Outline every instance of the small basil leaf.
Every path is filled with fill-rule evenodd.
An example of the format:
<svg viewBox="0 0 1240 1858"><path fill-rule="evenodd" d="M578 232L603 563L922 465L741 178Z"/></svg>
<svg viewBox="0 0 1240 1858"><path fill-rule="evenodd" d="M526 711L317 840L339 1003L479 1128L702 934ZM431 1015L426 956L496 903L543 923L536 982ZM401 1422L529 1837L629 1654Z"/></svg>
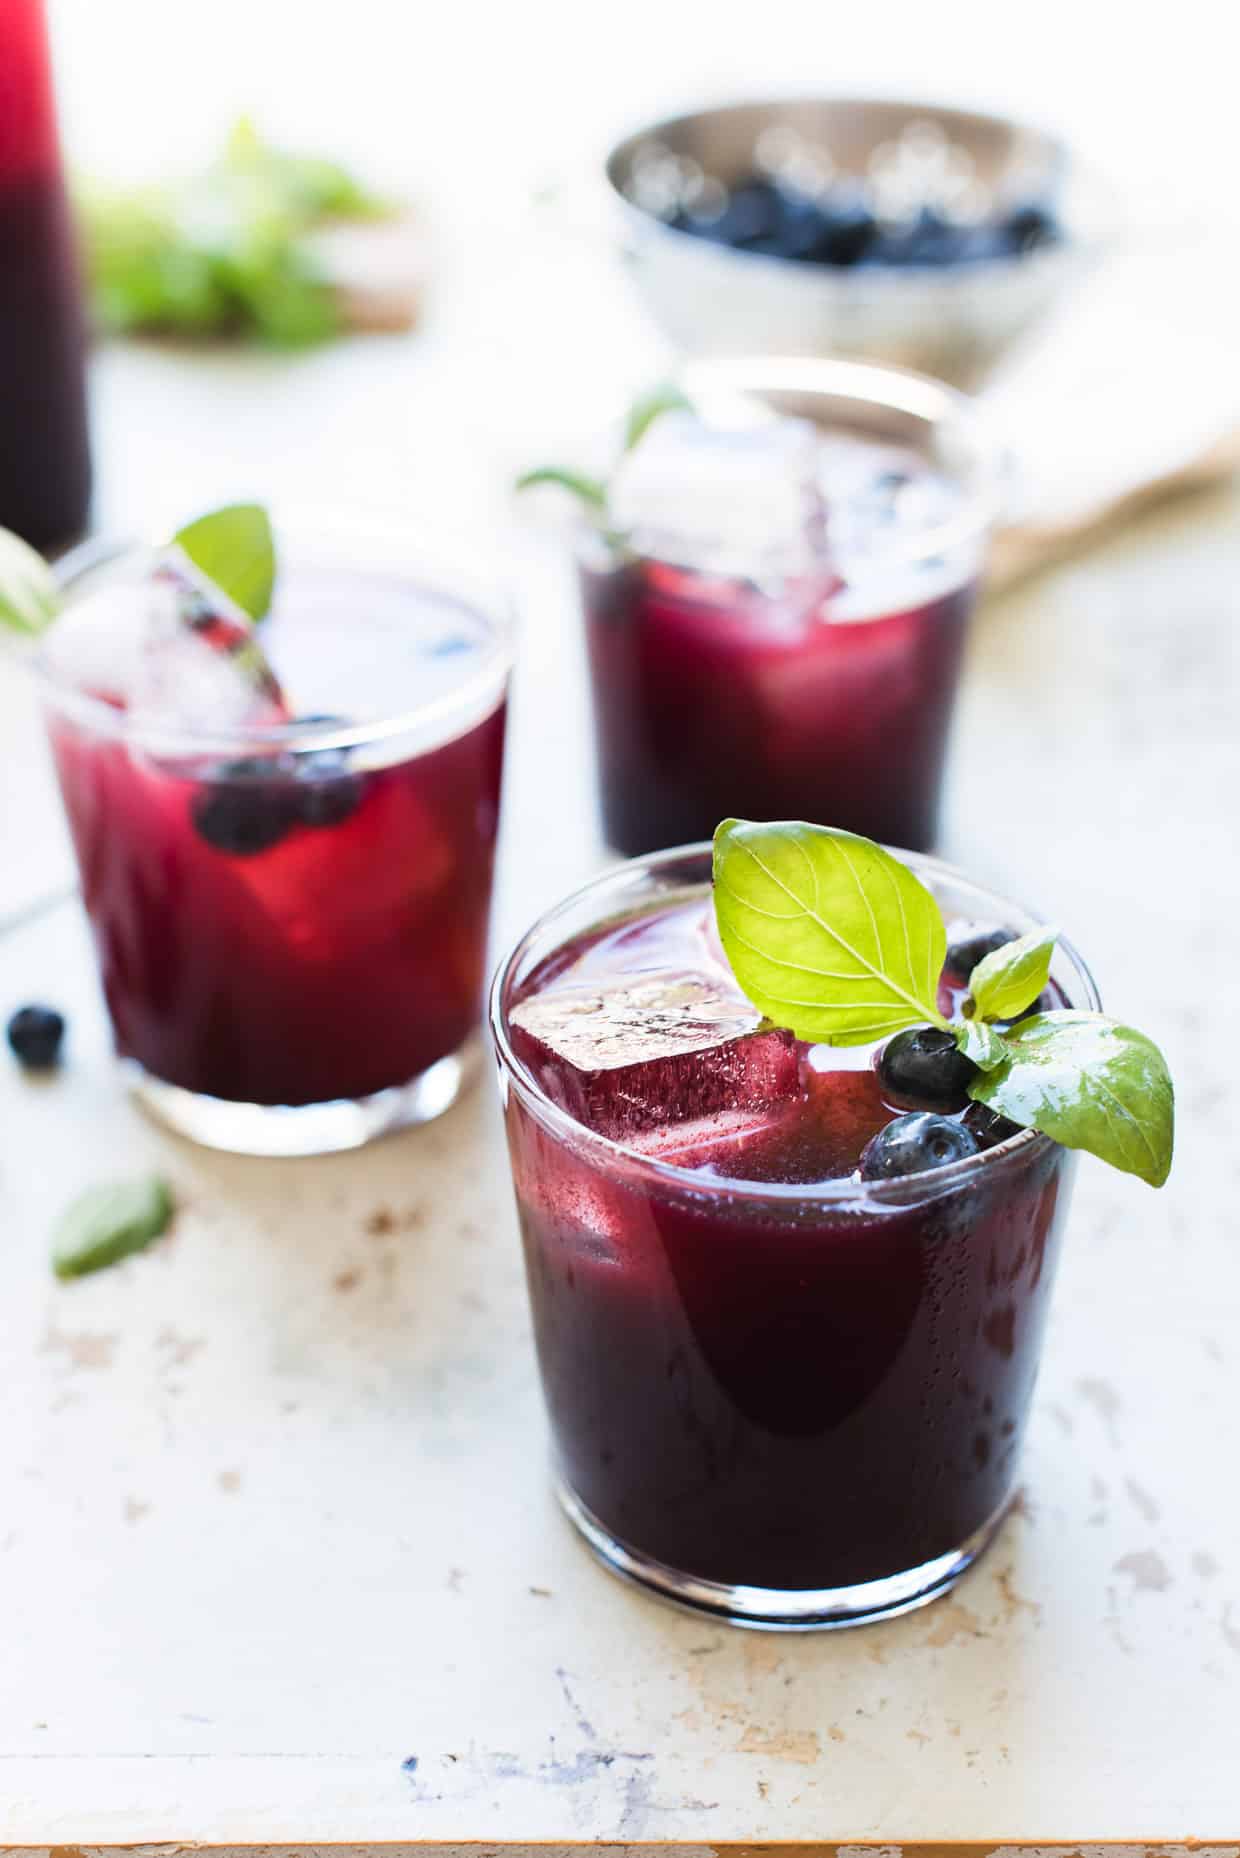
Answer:
<svg viewBox="0 0 1240 1858"><path fill-rule="evenodd" d="M0 623L29 636L38 636L58 614L61 605L60 594L53 576L43 557L12 531L0 528Z"/></svg>
<svg viewBox="0 0 1240 1858"><path fill-rule="evenodd" d="M269 611L275 577L275 549L270 522L266 511L257 504L237 504L213 511L179 529L173 539L190 561L250 619L258 621Z"/></svg>
<svg viewBox="0 0 1240 1858"><path fill-rule="evenodd" d="M165 1231L173 1214L173 1197L166 1182L156 1175L144 1178L95 1186L82 1194L67 1207L57 1222L53 1236L52 1262L55 1274L64 1280L108 1267L145 1246Z"/></svg>
<svg viewBox="0 0 1240 1858"><path fill-rule="evenodd" d="M1162 1185L1170 1170L1174 1135L1173 1087L1163 1055L1145 1035L1100 1015L1061 1009L1023 1021L1004 1036L1008 1062L999 1070L982 1073L970 1087L970 1096L1023 1126L1038 1129L1067 1147L1086 1150L1121 1170L1133 1173L1154 1186Z"/></svg>
<svg viewBox="0 0 1240 1858"><path fill-rule="evenodd" d="M714 907L721 941L739 985L760 1012L803 1039L839 1045L865 1044L913 1024L946 1025L935 1004L946 943L944 923L935 899L909 869L878 845L849 833L798 822L761 824L728 819L717 829L714 841Z"/></svg>
<svg viewBox="0 0 1240 1858"><path fill-rule="evenodd" d="M540 467L525 473L517 479L515 488L519 491L544 485L554 485L569 491L594 511L600 513L605 511L607 503L607 488L605 482L571 470L555 467Z"/></svg>
<svg viewBox="0 0 1240 1858"><path fill-rule="evenodd" d="M951 1026L959 1050L985 1071L995 1070L1007 1061L1008 1053L1003 1037L992 1027L977 1019L970 1019Z"/></svg>
<svg viewBox="0 0 1240 1858"><path fill-rule="evenodd" d="M624 437L624 452L632 451L641 441L650 429L664 414L674 411L693 411L691 403L682 390L673 383L662 383L639 397L630 407L626 421Z"/></svg>
<svg viewBox="0 0 1240 1858"><path fill-rule="evenodd" d="M994 1020L1013 1020L1036 1001L1046 985L1057 932L1044 927L1008 942L987 956L975 966L969 978L969 990L977 1017Z"/></svg>

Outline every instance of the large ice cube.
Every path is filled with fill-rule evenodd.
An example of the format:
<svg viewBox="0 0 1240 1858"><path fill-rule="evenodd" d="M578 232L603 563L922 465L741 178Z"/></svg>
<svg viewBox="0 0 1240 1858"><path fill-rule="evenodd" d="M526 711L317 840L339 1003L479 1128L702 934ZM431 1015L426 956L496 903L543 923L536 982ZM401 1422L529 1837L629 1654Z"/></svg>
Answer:
<svg viewBox="0 0 1240 1858"><path fill-rule="evenodd" d="M687 410L664 414L616 469L610 489L610 519L639 552L704 572L765 582L790 578L822 567L826 559L826 517L819 482L819 434L811 422L787 417L735 428L712 427Z"/></svg>
<svg viewBox="0 0 1240 1858"><path fill-rule="evenodd" d="M190 577L169 561L147 577L105 584L73 600L48 631L43 646L44 664L55 679L149 719L200 731L287 720L288 713L277 684L247 622L212 601Z"/></svg>
<svg viewBox="0 0 1240 1858"><path fill-rule="evenodd" d="M582 1123L615 1140L732 1111L759 1112L791 1098L799 1089L798 1056L791 1034L781 1029L761 1029L760 1015L724 981L709 976L660 974L595 988L560 987L524 1000L509 1014L515 1051L554 1102Z"/></svg>

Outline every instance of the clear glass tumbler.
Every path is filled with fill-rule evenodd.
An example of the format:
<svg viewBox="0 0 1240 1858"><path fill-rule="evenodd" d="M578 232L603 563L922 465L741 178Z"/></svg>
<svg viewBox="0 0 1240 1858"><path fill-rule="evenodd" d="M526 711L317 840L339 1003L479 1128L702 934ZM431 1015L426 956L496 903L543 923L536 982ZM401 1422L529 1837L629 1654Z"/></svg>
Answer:
<svg viewBox="0 0 1240 1858"><path fill-rule="evenodd" d="M576 533L578 578L592 692L600 806L607 841L629 857L706 838L720 818L800 818L840 826L886 843L927 851L936 839L941 789L963 653L999 492L995 451L968 400L941 384L899 371L844 362L773 360L698 363L683 381L703 419L727 422L741 396L819 427L827 539L822 561L774 574L768 566L716 568L695 557L692 538L678 539L674 500L657 540L617 542L582 524Z"/></svg>
<svg viewBox="0 0 1240 1858"><path fill-rule="evenodd" d="M142 646L141 603L148 597L151 550L127 544L79 551L63 571L69 611L48 633L39 661L47 723L119 1056L141 1101L180 1132L211 1146L258 1154L305 1154L355 1146L391 1128L437 1116L457 1098L477 1047L499 806L510 651L507 626L488 592L393 529L363 523L279 531L276 600L258 635L283 684L295 720L228 726L196 695L189 725L180 706L117 701L108 686ZM211 690L205 644L177 638L153 688ZM66 631L77 603L100 596L107 602L89 627Z"/></svg>
<svg viewBox="0 0 1240 1858"><path fill-rule="evenodd" d="M753 1185L641 1153L583 1126L558 1105L513 1048L511 1009L606 926L678 907L709 892L710 848L697 847L633 862L591 884L542 918L502 963L492 991L492 1023L543 1386L553 1434L558 1495L569 1516L603 1561L663 1595L741 1624L788 1628L844 1626L909 1610L948 1590L990 1542L1012 1498L1073 1176L1073 1155L1030 1130L954 1164L899 1179ZM946 917L1002 924L1022 934L1035 919L935 860L909 854L906 861L937 896ZM1069 1004L1097 1008L1094 984L1077 955L1061 942L1051 978Z"/></svg>

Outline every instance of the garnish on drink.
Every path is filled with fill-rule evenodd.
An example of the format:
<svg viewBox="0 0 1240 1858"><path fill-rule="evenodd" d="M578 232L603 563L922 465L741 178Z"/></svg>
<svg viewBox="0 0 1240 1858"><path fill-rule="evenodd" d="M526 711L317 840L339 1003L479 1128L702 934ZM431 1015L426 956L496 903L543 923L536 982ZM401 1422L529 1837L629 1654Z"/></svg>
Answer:
<svg viewBox="0 0 1240 1858"><path fill-rule="evenodd" d="M447 1109L467 1078L467 1045L479 1016L501 772L508 656L502 628L472 595L470 574L422 557L414 541L370 523L281 527L278 599L271 525L261 507L238 504L197 519L157 546L119 546L62 569L63 583L14 538L0 538L0 615L27 639L76 852L118 1052L148 1107L199 1139L255 1152L311 1152L348 1145Z"/></svg>
<svg viewBox="0 0 1240 1858"><path fill-rule="evenodd" d="M882 841L923 849L934 842L941 779L965 636L982 564L992 501L988 444L961 401L928 382L913 413L903 377L822 363L702 364L687 374L693 402L677 387L657 388L631 410L605 470L536 469L520 482L571 494L578 519L571 529L591 679L601 808L608 841L629 855L705 839L726 814L775 818L806 812Z"/></svg>
<svg viewBox="0 0 1240 1858"><path fill-rule="evenodd" d="M1158 1185L1170 1167L1173 1105L1165 1063L1147 1038L1104 1017L1081 958L1017 907L930 858L892 856L870 841L817 826L725 821L709 849L697 846L624 865L546 915L513 950L495 982L495 1023L514 1183L562 1502L602 1559L676 1599L751 1625L839 1625L903 1611L947 1591L992 1540L1014 1492L1079 1147Z"/></svg>
<svg viewBox="0 0 1240 1858"><path fill-rule="evenodd" d="M1146 1036L1101 1014L1058 1006L1046 992L1056 931L1045 929L1006 939L999 930L980 955L976 941L949 947L939 904L909 868L880 846L845 832L793 821L765 825L732 819L719 826L714 839L714 899L720 940L742 991L767 1018L803 1039L843 1047L887 1039L876 1058L877 1076L887 1098L919 1114L901 1117L873 1138L861 1160L862 1176L913 1172L967 1156L983 1145L966 1122L943 1127L946 1115L978 1104L1017 1128L1035 1129L1160 1187L1170 1170L1173 1142L1173 1089L1164 1058ZM958 1017L939 1010L943 987L957 986Z"/></svg>

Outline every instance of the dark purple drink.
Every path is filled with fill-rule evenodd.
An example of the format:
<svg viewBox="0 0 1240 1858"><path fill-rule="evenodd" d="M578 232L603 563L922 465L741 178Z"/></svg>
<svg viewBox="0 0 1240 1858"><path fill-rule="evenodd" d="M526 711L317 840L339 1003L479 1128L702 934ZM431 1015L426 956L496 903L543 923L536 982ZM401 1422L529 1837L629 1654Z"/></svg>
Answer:
<svg viewBox="0 0 1240 1858"><path fill-rule="evenodd" d="M773 598L743 584L716 581L645 559L611 570L582 566L588 652L593 686L601 803L607 840L628 855L700 839L720 817L843 819L851 831L889 843L925 850L935 839L945 752L974 588L972 581L936 598L851 625L823 619L832 595L792 588Z"/></svg>
<svg viewBox="0 0 1240 1858"><path fill-rule="evenodd" d="M704 854L677 853L604 879L537 926L500 974L495 1002L510 1148L541 1367L564 1504L603 1558L658 1589L733 1617L782 1625L843 1623L902 1610L946 1590L989 1541L1013 1493L1070 1188L1070 1155L1045 1138L1023 1132L952 1165L895 1180L861 1180L857 1170L866 1143L901 1112L883 1098L870 1051L809 1047L755 1022L737 1031L744 1007L712 935ZM950 914L1024 930L1023 913L926 861L916 867ZM687 1009L700 1048L641 1063L634 1051ZM1064 955L1059 996L1092 1003L1089 978ZM940 1004L950 1012L965 981L945 971Z"/></svg>
<svg viewBox="0 0 1240 1858"><path fill-rule="evenodd" d="M42 0L0 0L0 335L0 524L44 548L73 539L85 526L91 484L83 369L83 329L72 230L61 170Z"/></svg>
<svg viewBox="0 0 1240 1858"><path fill-rule="evenodd" d="M778 393L773 364L737 364L736 385L799 415L781 429L729 432L676 412L660 421L616 472L607 521L615 541L586 537L579 566L593 700L601 809L607 840L629 856L706 838L721 817L826 820L880 841L925 850L936 838L941 786L965 639L982 562L988 506L979 492L978 447L955 395L929 383L839 364L794 364L806 391ZM704 364L693 377L708 384L729 364Z"/></svg>
<svg viewBox="0 0 1240 1858"><path fill-rule="evenodd" d="M265 696L235 685L199 635L180 636L140 617L135 651L123 631L127 614L151 596L150 582L123 580L55 623L48 641L50 733L117 1046L154 1109L213 1145L292 1153L349 1145L385 1128L438 1113L454 1098L480 1014L504 741L506 648L482 613L438 589L360 559L343 566L321 539L282 568L274 613L262 628L263 645L302 721L264 715ZM210 703L232 700L261 714L211 722L197 710L212 672L220 679Z"/></svg>

